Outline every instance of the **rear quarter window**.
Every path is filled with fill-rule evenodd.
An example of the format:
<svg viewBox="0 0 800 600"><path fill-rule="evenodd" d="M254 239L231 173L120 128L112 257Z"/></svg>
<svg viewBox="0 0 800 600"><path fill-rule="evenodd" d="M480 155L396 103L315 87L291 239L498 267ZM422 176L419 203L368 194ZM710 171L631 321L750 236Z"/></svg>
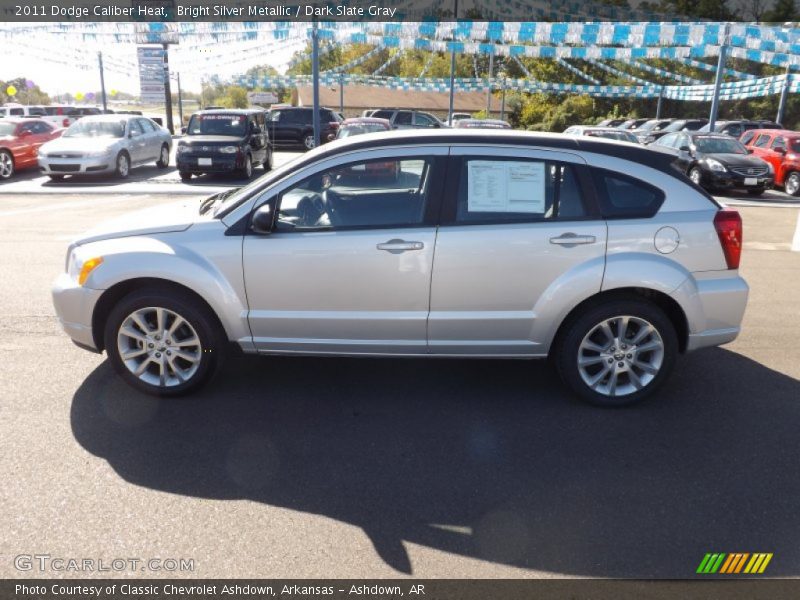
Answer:
<svg viewBox="0 0 800 600"><path fill-rule="evenodd" d="M663 191L658 188L638 179L603 169L592 169L592 176L599 205L603 216L609 219L634 218L650 218L657 213L664 201L665 197Z"/></svg>

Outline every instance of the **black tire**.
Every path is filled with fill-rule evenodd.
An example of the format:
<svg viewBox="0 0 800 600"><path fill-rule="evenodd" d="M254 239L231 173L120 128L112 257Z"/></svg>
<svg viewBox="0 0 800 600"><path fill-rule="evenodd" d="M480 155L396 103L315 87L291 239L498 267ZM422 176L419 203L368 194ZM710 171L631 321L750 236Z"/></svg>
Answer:
<svg viewBox="0 0 800 600"><path fill-rule="evenodd" d="M262 167L265 172L269 172L273 167L273 150L271 145L268 145L265 158Z"/></svg>
<svg viewBox="0 0 800 600"><path fill-rule="evenodd" d="M764 188L757 188L755 189L748 189L746 190L748 195L753 196L762 196L765 190Z"/></svg>
<svg viewBox="0 0 800 600"><path fill-rule="evenodd" d="M566 323L554 345L551 356L559 374L566 386L584 401L597 406L612 407L631 405L647 398L659 387L668 376L674 365L678 352L678 337L672 322L659 307L647 301L633 298L612 300L590 307ZM618 395L610 395L593 389L582 377L577 361L581 355L581 345L596 327L608 319L627 316L649 323L656 331L662 344L662 351L657 371L652 378L638 390ZM597 358L603 358L590 367L584 367L584 371L597 368L597 372L586 375L599 375L599 371L620 369L617 381L623 382L622 391L633 382L628 373L633 363L639 364L636 346L630 346L630 336L640 329L638 322L632 320L626 340L620 340L620 347L611 348L615 351L604 358L598 351ZM640 356L658 363L658 350L649 353L646 349ZM638 367L633 375L647 377ZM644 337L645 342L652 338ZM603 376L601 383L607 378Z"/></svg>
<svg viewBox="0 0 800 600"><path fill-rule="evenodd" d="M104 332L104 340L106 352L113 367L126 382L141 392L162 397L180 396L196 391L205 384L217 373L224 361L227 348L227 341L224 332L215 317L207 307L189 294L180 290L151 288L134 292L125 297L114 306L106 322ZM199 361L196 370L182 383L166 386L155 385L142 380L129 370L121 356L118 341L119 329L134 311L152 307L163 308L179 315L191 326L200 342L200 346L197 350ZM150 363L150 367L145 370L154 373L158 368L157 363ZM164 360L169 347L164 346ZM178 335L181 327L172 335ZM159 343L166 344L164 337ZM158 346L151 351L159 351Z"/></svg>
<svg viewBox="0 0 800 600"><path fill-rule="evenodd" d="M191 180L193 174L189 172L185 172L181 171L182 172L179 172L180 179L185 182Z"/></svg>
<svg viewBox="0 0 800 600"><path fill-rule="evenodd" d="M240 171L240 176L247 179L251 179L253 174L253 168L252 157L249 153L245 155L245 161L244 165Z"/></svg>
<svg viewBox="0 0 800 600"><path fill-rule="evenodd" d="M62 175L54 175L53 174L49 175L49 177L52 181L57 182L62 182L66 176Z"/></svg>
<svg viewBox="0 0 800 600"><path fill-rule="evenodd" d="M169 148L167 144L163 144L160 153L158 161L156 162L156 166L161 169L167 168L169 164Z"/></svg>
<svg viewBox="0 0 800 600"><path fill-rule="evenodd" d="M0 180L7 180L14 176L15 170L15 162L12 153L6 149L0 151Z"/></svg>
<svg viewBox="0 0 800 600"><path fill-rule="evenodd" d="M786 193L790 195L795 197L800 195L800 172L794 171L786 178L784 184Z"/></svg>
<svg viewBox="0 0 800 600"><path fill-rule="evenodd" d="M127 179L130 173L131 164L130 161L130 157L127 152L122 151L118 154L115 160L115 175L119 178L123 179Z"/></svg>
<svg viewBox="0 0 800 600"><path fill-rule="evenodd" d="M689 170L688 175L691 180L698 185L701 186L703 181L702 172L698 167L694 167Z"/></svg>

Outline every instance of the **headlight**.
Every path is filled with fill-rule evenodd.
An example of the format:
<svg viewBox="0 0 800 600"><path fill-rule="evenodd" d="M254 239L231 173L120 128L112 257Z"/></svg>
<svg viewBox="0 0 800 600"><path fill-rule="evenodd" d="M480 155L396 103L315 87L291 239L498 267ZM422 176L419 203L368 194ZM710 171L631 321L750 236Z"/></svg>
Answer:
<svg viewBox="0 0 800 600"><path fill-rule="evenodd" d="M222 153L229 154L233 154L239 151L239 148L236 146L225 146L218 149Z"/></svg>
<svg viewBox="0 0 800 600"><path fill-rule="evenodd" d="M710 158L706 160L707 167L712 171L721 172L726 172L726 167L722 163L717 160Z"/></svg>
<svg viewBox="0 0 800 600"><path fill-rule="evenodd" d="M774 168L772 164L773 163L767 162L765 160L768 170L768 171L770 174L774 174Z"/></svg>
<svg viewBox="0 0 800 600"><path fill-rule="evenodd" d="M82 286L86 281L91 272L104 262L101 256L92 257L87 259L79 256L77 249L71 252L68 260L67 271L70 277Z"/></svg>

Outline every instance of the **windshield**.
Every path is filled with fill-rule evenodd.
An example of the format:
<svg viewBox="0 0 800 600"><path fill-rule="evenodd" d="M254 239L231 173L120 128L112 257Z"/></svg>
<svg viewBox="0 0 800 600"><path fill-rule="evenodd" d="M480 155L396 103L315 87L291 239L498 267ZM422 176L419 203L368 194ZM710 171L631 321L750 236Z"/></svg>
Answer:
<svg viewBox="0 0 800 600"><path fill-rule="evenodd" d="M0 120L0 136L6 136L13 135L15 130L16 124L12 123L7 123L9 122L4 123Z"/></svg>
<svg viewBox="0 0 800 600"><path fill-rule="evenodd" d="M672 123L663 129L663 131L668 132L680 131L687 125L687 121L683 120L679 120Z"/></svg>
<svg viewBox="0 0 800 600"><path fill-rule="evenodd" d="M99 137L120 138L124 137L125 127L125 121L101 120L92 120L82 119L69 127L63 135L63 137Z"/></svg>
<svg viewBox="0 0 800 600"><path fill-rule="evenodd" d="M367 133L379 132L388 130L385 126L375 123L348 125L341 128L337 134L337 138L344 138Z"/></svg>
<svg viewBox="0 0 800 600"><path fill-rule="evenodd" d="M248 198L253 190L263 187L277 181L285 176L295 170L297 164L306 158L306 154L300 154L278 168L274 168L268 174L256 179L247 185L238 189L233 193L225 198L216 208L214 212L214 216L222 217L228 212L237 206Z"/></svg>
<svg viewBox="0 0 800 600"><path fill-rule="evenodd" d="M748 154L746 148L737 140L733 138L715 137L694 137L694 144L698 151L707 154Z"/></svg>
<svg viewBox="0 0 800 600"><path fill-rule="evenodd" d="M653 129L659 121L654 119L647 121L638 127L638 129L646 131L649 131Z"/></svg>
<svg viewBox="0 0 800 600"><path fill-rule="evenodd" d="M246 132L246 117L242 115L232 114L206 114L204 115L193 115L190 120L187 130L187 135L220 135L242 137Z"/></svg>

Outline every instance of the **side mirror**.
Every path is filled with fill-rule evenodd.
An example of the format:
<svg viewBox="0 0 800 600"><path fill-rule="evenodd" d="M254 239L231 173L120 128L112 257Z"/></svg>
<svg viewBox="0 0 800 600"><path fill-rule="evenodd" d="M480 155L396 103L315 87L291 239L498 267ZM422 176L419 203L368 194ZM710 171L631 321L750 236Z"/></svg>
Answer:
<svg viewBox="0 0 800 600"><path fill-rule="evenodd" d="M682 152L691 153L691 148L685 144L678 149Z"/></svg>
<svg viewBox="0 0 800 600"><path fill-rule="evenodd" d="M253 134L258 135L262 133L262 131L261 127L256 125L257 126L253 126L252 131Z"/></svg>
<svg viewBox="0 0 800 600"><path fill-rule="evenodd" d="M787 152L786 148L781 146L774 148L774 151L777 153L785 155Z"/></svg>
<svg viewBox="0 0 800 600"><path fill-rule="evenodd" d="M270 234L273 228L274 214L271 201L264 204L257 209L252 216L251 225L252 231L258 234L265 235Z"/></svg>
<svg viewBox="0 0 800 600"><path fill-rule="evenodd" d="M22 138L27 137L31 135L31 131L29 130L24 130L20 132L18 137Z"/></svg>
<svg viewBox="0 0 800 600"><path fill-rule="evenodd" d="M182 126L180 130L182 135L185 135L187 131L187 127L186 126Z"/></svg>

